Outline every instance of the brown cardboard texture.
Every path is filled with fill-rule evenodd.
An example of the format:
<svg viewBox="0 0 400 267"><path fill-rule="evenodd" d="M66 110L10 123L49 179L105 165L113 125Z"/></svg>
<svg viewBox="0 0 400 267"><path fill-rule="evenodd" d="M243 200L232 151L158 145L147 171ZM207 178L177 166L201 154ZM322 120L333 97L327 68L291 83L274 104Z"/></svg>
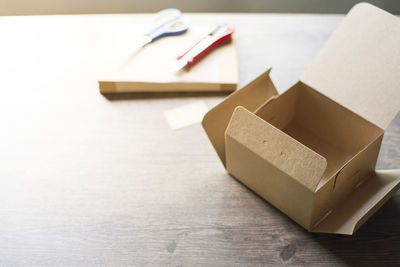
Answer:
<svg viewBox="0 0 400 267"><path fill-rule="evenodd" d="M269 69L244 87L228 96L223 102L209 111L203 118L202 124L207 134L225 167L225 141L224 134L234 109L239 105L245 107L253 112L263 103L273 96L278 94L269 76L270 69Z"/></svg>
<svg viewBox="0 0 400 267"><path fill-rule="evenodd" d="M400 170L374 171L384 131L400 109L400 45L400 19L369 4L362 3L353 7L339 28L335 31L296 84L279 96L269 76L269 70L248 85L233 94L207 113L203 119L203 126L227 171L245 185L309 231L326 233L353 234L388 199L397 191L400 185Z"/></svg>
<svg viewBox="0 0 400 267"><path fill-rule="evenodd" d="M238 78L238 68L234 34L230 40L226 40L211 51L200 58L193 66L185 68L177 72L171 70L172 64L183 51L192 45L194 41L206 35L216 26L212 23L201 23L193 21L188 21L190 28L186 33L158 39L135 52L134 47L141 35L142 27L138 27L138 23L124 21L120 23L112 23L105 28L102 33L102 41L100 45L101 55L100 59L99 88L101 93L150 92L170 92L185 91L189 92L200 91L219 91L230 92L236 90Z"/></svg>

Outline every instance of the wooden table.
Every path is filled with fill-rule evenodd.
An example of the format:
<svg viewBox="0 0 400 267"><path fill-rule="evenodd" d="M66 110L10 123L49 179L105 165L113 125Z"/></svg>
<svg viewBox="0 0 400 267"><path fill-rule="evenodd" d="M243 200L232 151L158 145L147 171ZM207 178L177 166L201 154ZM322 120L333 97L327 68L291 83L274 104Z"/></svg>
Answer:
<svg viewBox="0 0 400 267"><path fill-rule="evenodd" d="M100 34L106 24L147 20L146 15L89 15L80 16L0 17L1 40L0 61L1 85L0 112L1 129L0 136L0 265L57 265L72 266L89 265L190 266L279 265L284 264L307 265L393 265L400 263L400 193L396 195L353 236L310 234L227 174L199 124L176 131L170 130L163 115L164 110L203 99L211 107L226 96L215 94L172 94L105 96L99 94L96 79ZM189 14L186 20L227 21L235 24L240 67L240 87L270 66L274 68L271 76L281 92L294 83L321 46L344 17L339 15L205 14ZM400 115L385 137L378 168L400 168Z"/></svg>

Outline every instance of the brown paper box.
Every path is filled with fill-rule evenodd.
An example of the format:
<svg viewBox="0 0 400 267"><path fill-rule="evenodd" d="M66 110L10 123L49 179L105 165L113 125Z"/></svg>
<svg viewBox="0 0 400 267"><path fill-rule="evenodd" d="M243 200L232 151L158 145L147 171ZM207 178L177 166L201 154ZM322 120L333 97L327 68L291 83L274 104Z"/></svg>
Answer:
<svg viewBox="0 0 400 267"><path fill-rule="evenodd" d="M192 66L177 72L171 71L171 66L177 56L190 47L197 40L206 35L215 28L215 24L209 23L199 23L191 22L188 31L184 34L160 38L135 52L134 47L141 35L140 28L137 24L124 22L117 24L112 24L104 30L101 45L101 70L99 74L99 88L101 93L140 92L173 92L184 91L188 92L205 91L219 91L230 92L235 90L238 82L238 68L234 33L231 39L223 42L204 55Z"/></svg>
<svg viewBox="0 0 400 267"><path fill-rule="evenodd" d="M252 190L309 231L327 233L352 234L388 199L397 191L400 185L400 170L374 171L384 131L400 109L400 20L394 16L369 4L362 3L355 6L296 83L283 94L278 94L269 76L269 70L241 89L231 95L205 115L202 124L227 171Z"/></svg>

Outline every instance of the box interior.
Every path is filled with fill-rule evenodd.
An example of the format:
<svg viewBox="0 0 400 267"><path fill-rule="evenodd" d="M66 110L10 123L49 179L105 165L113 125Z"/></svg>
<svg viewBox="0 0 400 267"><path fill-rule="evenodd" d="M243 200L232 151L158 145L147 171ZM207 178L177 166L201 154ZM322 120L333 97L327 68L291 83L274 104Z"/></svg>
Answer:
<svg viewBox="0 0 400 267"><path fill-rule="evenodd" d="M326 158L328 165L318 187L320 187L336 175L345 165L350 160L384 132L383 130L315 90L300 81L284 93L262 105L256 112L257 115L266 121L319 154Z"/></svg>

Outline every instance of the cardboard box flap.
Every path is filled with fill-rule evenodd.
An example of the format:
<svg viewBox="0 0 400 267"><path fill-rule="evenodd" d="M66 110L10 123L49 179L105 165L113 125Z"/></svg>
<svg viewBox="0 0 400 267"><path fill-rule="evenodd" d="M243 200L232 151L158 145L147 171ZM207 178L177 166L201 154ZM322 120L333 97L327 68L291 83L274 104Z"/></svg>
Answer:
<svg viewBox="0 0 400 267"><path fill-rule="evenodd" d="M277 95L277 91L269 76L270 69L269 69L241 89L231 94L219 104L206 113L202 121L202 125L218 155L225 167L225 131L234 110L238 105L243 106L252 111L258 108L262 104L273 96Z"/></svg>
<svg viewBox="0 0 400 267"><path fill-rule="evenodd" d="M396 170L389 170L377 171L374 173L342 203L339 207L335 209L318 225L311 231L314 232L344 234L351 235L388 200L400 187L400 169Z"/></svg>
<svg viewBox="0 0 400 267"><path fill-rule="evenodd" d="M301 76L300 80L383 129L387 127L400 109L400 19L378 8L366 3L361 3L353 7L342 23L325 44L316 57Z"/></svg>
<svg viewBox="0 0 400 267"><path fill-rule="evenodd" d="M276 128L253 113L242 107L237 107L234 112L231 120L226 131L226 135L240 143L272 165L288 175L312 191L315 191L324 172L327 166L327 162L325 158L310 149L288 135Z"/></svg>

